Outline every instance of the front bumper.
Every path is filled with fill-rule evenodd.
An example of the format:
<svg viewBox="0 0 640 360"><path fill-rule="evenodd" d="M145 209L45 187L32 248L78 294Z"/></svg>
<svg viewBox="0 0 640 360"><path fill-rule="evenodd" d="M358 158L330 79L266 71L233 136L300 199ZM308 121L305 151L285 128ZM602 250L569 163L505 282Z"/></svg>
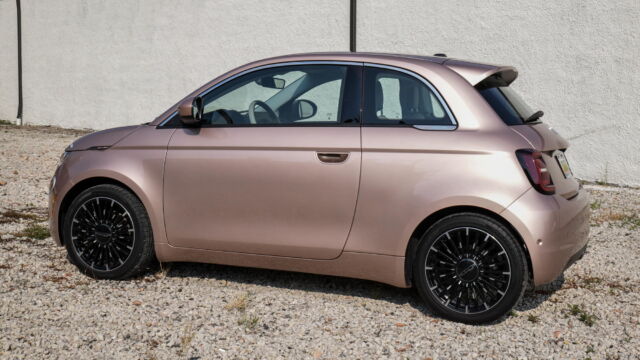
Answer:
<svg viewBox="0 0 640 360"><path fill-rule="evenodd" d="M58 229L58 208L59 206L58 201L59 197L57 193L56 185L57 181L57 169L55 174L52 178L50 183L48 201L48 216L49 228L51 236L55 243L60 246L62 245Z"/></svg>
<svg viewBox="0 0 640 360"><path fill-rule="evenodd" d="M548 196L531 189L509 206L502 214L516 229L524 241L530 256L531 261L534 285L539 286L553 281L569 266L582 257L588 243L590 210L589 204L590 200L587 190L581 189L577 196L568 200L559 195Z"/></svg>
<svg viewBox="0 0 640 360"><path fill-rule="evenodd" d="M63 225L58 223L59 217L59 213L63 195L72 185L63 162L56 169L50 183L49 188L48 205L49 225L50 233L53 240L57 245L62 246L62 240L60 237L59 226Z"/></svg>

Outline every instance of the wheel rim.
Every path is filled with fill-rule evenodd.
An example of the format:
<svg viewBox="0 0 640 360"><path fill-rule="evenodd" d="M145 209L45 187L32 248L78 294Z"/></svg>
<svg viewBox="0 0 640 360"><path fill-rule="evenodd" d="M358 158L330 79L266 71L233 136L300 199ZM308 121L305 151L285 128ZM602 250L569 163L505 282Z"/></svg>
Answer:
<svg viewBox="0 0 640 360"><path fill-rule="evenodd" d="M440 235L433 243L429 249L425 260L425 270L428 288L435 297L445 306L454 311L467 314L481 313L487 311L500 302L506 293L511 279L511 268L509 258L505 250L495 237L485 231L470 227L462 227L449 230Z"/></svg>
<svg viewBox="0 0 640 360"><path fill-rule="evenodd" d="M84 202L74 213L71 226L71 238L76 253L82 262L94 270L105 271L115 270L124 264L132 253L135 237L135 232L133 220L130 214L122 204L115 200L107 197L94 197Z"/></svg>

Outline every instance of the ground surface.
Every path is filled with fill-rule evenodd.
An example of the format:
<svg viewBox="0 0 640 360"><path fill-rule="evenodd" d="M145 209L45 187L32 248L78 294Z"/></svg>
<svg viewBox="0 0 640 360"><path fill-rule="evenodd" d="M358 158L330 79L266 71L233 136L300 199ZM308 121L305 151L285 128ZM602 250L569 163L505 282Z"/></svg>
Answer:
<svg viewBox="0 0 640 360"><path fill-rule="evenodd" d="M130 281L95 281L80 274L65 258L65 250L54 245L46 230L47 187L60 153L80 132L46 128L18 128L0 125L0 358L383 358L527 358L624 359L640 357L640 273L637 268L640 257L640 190L605 186L587 186L593 197L593 221L589 252L559 280L547 289L528 294L511 315L502 321L488 326L467 326L439 319L423 306L412 290L400 289L366 281L283 272L198 264L172 264L154 274Z"/></svg>

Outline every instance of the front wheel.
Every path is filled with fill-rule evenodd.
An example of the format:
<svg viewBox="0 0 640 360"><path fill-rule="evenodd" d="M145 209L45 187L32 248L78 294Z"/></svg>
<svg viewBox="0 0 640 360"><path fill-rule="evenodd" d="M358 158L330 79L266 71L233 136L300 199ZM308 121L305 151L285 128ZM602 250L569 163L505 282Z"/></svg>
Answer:
<svg viewBox="0 0 640 360"><path fill-rule="evenodd" d="M503 225L490 217L473 213L462 213L448 216L438 221L424 234L418 247L413 267L416 288L423 299L435 312L450 320L474 324L493 321L507 314L520 300L528 283L528 268L524 253L511 231Z"/></svg>
<svg viewBox="0 0 640 360"><path fill-rule="evenodd" d="M89 188L80 193L72 202L64 218L63 237L70 260L84 273L94 278L109 279L123 279L138 275L147 269L155 259L151 226L147 213L143 205L137 197L127 190L119 186L104 184Z"/></svg>

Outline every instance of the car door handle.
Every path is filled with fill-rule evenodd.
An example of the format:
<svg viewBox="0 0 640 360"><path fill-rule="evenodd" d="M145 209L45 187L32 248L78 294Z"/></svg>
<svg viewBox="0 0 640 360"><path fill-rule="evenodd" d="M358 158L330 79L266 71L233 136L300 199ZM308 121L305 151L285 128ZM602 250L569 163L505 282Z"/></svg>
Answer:
<svg viewBox="0 0 640 360"><path fill-rule="evenodd" d="M318 159L323 162L328 163L339 163L343 162L348 158L349 154L350 153L333 153L317 152Z"/></svg>

